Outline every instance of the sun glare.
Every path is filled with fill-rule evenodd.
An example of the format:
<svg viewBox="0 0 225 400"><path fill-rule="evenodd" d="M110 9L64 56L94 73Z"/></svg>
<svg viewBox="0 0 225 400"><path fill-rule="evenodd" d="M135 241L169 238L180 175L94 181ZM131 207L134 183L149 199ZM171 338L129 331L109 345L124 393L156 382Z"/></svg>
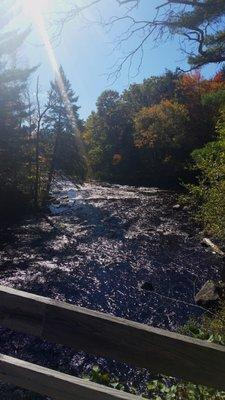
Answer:
<svg viewBox="0 0 225 400"><path fill-rule="evenodd" d="M58 63L56 57L55 52L50 39L48 30L46 26L44 14L48 12L50 8L50 0L19 0L22 4L24 14L28 20L30 19L33 25L36 29L40 38L41 42L45 48L50 64L56 79L59 87L69 116L75 132L77 131L77 126L73 111L70 104L64 85L60 72Z"/></svg>
<svg viewBox="0 0 225 400"><path fill-rule="evenodd" d="M30 17L32 18L34 17L36 13L42 13L48 9L49 5L49 1L47 0L21 0L22 5L24 14L28 16L26 17Z"/></svg>

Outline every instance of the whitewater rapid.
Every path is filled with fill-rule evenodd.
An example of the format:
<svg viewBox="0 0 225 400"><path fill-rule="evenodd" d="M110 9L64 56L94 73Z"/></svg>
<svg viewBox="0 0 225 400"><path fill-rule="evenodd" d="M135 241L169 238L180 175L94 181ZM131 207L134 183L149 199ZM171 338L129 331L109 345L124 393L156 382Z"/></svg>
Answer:
<svg viewBox="0 0 225 400"><path fill-rule="evenodd" d="M2 230L0 284L45 296L143 323L171 330L175 330L191 317L201 315L202 310L194 305L194 296L196 292L206 280L218 277L219 263L217 257L202 247L199 240L198 230L190 221L188 211L173 207L177 201L175 193L154 188L140 188L108 184L88 183L78 186L68 180L56 180L53 185L51 205L46 213L38 218L30 218L15 226ZM44 342L32 337L17 334L4 330L1 334L1 352L79 376L89 371L95 363L128 382L134 382L138 385L147 380L150 372L134 369L109 360L101 359L63 347ZM152 290L143 290L142 285L147 282Z"/></svg>

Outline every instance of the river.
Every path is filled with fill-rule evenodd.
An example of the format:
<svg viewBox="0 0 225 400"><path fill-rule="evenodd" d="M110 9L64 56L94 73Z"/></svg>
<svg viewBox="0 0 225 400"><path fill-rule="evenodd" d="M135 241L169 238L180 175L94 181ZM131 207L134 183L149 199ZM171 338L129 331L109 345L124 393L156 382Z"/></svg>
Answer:
<svg viewBox="0 0 225 400"><path fill-rule="evenodd" d="M201 315L202 310L194 305L194 293L209 279L218 278L219 262L216 256L201 246L198 228L191 222L188 210L174 207L177 201L175 193L154 188L140 188L107 184L87 183L79 187L66 180L59 180L54 183L52 194L54 199L49 211L41 217L28 219L16 225L1 229L1 256L0 284L8 286L82 306L158 327L175 330L191 317ZM79 376L89 371L96 364L116 375L121 379L141 388L149 377L149 372L128 367L115 362L90 356L82 352L76 352L62 346L54 345L23 335L1 330L1 352ZM2 384L1 399L20 398L17 393L23 393ZM142 285L147 282L148 290L143 290Z"/></svg>

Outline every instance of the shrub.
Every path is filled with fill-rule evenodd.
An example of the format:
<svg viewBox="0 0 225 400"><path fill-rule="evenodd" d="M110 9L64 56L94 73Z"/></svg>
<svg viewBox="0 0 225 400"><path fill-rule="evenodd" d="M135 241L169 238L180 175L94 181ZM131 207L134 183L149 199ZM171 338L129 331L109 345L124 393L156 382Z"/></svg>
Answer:
<svg viewBox="0 0 225 400"><path fill-rule="evenodd" d="M197 183L193 184L187 185L189 192L189 201L197 208L196 219L202 222L205 231L219 238L225 239L225 108L221 113L216 127L217 135L217 140L209 143L201 149L196 150L191 154L194 162L194 168L198 173Z"/></svg>

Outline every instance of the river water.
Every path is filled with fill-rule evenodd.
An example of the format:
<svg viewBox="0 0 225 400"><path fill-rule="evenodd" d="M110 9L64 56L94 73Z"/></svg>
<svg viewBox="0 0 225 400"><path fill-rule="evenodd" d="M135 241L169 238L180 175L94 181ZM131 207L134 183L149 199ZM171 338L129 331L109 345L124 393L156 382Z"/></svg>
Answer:
<svg viewBox="0 0 225 400"><path fill-rule="evenodd" d="M15 226L6 228L1 232L1 259L0 284L42 295L158 327L175 330L193 316L200 316L203 311L194 305L194 294L207 279L218 278L219 262L216 256L201 246L197 228L191 223L188 211L172 208L176 203L176 197L174 193L153 188L138 188L126 186L91 183L87 183L79 187L66 180L59 180L54 183L52 194L54 198L47 215L34 219L28 219ZM115 362L90 356L82 352L76 352L61 346L51 344L23 335L1 330L1 352L43 365L76 375L81 375L87 372L96 364L116 375L122 380L141 387L149 376L149 372L135 369ZM21 391L2 386L3 398L20 399ZM149 290L142 290L143 282L148 282Z"/></svg>

